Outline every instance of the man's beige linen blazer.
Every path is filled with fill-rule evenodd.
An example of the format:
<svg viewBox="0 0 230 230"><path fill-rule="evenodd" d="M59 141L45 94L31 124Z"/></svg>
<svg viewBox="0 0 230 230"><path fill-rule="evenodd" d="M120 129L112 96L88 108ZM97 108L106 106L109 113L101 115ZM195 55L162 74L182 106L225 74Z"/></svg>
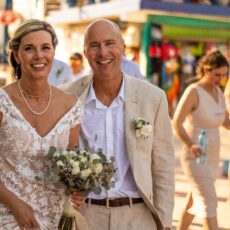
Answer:
<svg viewBox="0 0 230 230"><path fill-rule="evenodd" d="M128 155L132 172L139 192L145 203L152 213L156 223L158 230L162 230L166 227L171 227L174 202L174 151L172 127L168 111L168 106L166 97L164 91L157 87L149 83L124 74L125 88L125 123L126 143ZM92 75L89 75L72 83L68 83L60 87L63 90L69 92L79 97L84 106L84 104L92 81ZM135 130L132 125L132 120L137 118L140 117L147 121L152 125L153 129L148 138L140 137L138 139L135 135Z"/></svg>

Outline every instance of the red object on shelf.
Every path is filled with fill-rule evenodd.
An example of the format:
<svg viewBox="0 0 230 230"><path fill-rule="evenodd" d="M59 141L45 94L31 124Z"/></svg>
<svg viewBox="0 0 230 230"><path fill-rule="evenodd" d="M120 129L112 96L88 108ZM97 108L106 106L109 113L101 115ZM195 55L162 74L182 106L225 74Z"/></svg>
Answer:
<svg viewBox="0 0 230 230"><path fill-rule="evenodd" d="M17 18L17 16L15 12L11 10L4 10L1 15L0 20L0 22L6 26L7 26L11 23L15 21Z"/></svg>

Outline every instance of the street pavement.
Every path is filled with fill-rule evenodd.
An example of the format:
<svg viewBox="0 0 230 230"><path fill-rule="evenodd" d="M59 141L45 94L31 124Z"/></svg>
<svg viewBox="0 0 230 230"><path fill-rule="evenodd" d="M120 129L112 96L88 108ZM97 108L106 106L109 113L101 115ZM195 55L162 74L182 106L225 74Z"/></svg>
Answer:
<svg viewBox="0 0 230 230"><path fill-rule="evenodd" d="M230 192L230 186L229 182L226 177L222 176L222 167L224 159L230 159L230 131L227 130L221 127L220 129L221 143L220 157L219 170L219 174L218 178L216 182L216 188L218 199L218 207L217 212L218 218L219 230L230 230L230 203L228 199ZM173 216L173 226L175 230L183 208L184 207L186 195L189 190L189 186L186 178L181 167L180 160L180 153L182 149L183 144L179 139L175 133L174 135L175 145L176 167L176 183L175 204ZM202 226L202 218L195 217L192 224L188 230L199 230L203 229Z"/></svg>

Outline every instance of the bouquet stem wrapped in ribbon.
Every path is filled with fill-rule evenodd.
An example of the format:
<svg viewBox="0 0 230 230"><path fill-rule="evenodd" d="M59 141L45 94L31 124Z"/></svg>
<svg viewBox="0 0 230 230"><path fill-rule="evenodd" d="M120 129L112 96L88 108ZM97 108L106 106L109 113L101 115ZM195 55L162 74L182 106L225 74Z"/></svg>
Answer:
<svg viewBox="0 0 230 230"><path fill-rule="evenodd" d="M63 151L59 153L55 147L50 147L49 151L47 156L50 162L45 173L45 177L50 177L53 183L56 188L60 188L64 185L66 189L66 195L68 196L72 194L77 191L81 191L83 196L87 197L90 192L94 192L96 194L101 194L101 186L108 190L115 186L116 181L114 178L116 170L114 166L115 157L111 157L109 162L105 156L102 152L102 149L98 149L98 153L91 153L88 149L88 143L89 142L85 141L85 149L81 149L76 145L74 149L68 149ZM64 207L63 215L60 220L58 228L62 230L72 230L76 220L78 228L85 225L82 220L84 218L72 207L68 197L67 198ZM87 229L86 227L80 229Z"/></svg>

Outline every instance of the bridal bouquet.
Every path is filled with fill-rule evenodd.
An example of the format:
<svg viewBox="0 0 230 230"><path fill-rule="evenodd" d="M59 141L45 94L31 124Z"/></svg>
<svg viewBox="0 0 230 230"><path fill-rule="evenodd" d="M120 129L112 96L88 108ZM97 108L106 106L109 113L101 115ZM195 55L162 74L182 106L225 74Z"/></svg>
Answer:
<svg viewBox="0 0 230 230"><path fill-rule="evenodd" d="M115 157L111 157L109 162L105 156L102 152L102 149L98 149L98 153L91 153L88 149L88 143L89 142L85 141L85 149L81 149L77 146L73 149L67 149L62 152L58 152L55 147L50 147L49 151L47 156L50 162L45 173L45 177L50 177L53 183L56 188L60 188L64 185L66 189L66 195L69 195L77 191L82 191L82 196L87 197L90 192L94 192L96 194L101 194L101 186L108 190L115 185L115 181L114 177L116 170L114 166ZM74 217L71 213L72 206L65 204L64 211L59 224L58 228L62 230L72 230L74 223Z"/></svg>

